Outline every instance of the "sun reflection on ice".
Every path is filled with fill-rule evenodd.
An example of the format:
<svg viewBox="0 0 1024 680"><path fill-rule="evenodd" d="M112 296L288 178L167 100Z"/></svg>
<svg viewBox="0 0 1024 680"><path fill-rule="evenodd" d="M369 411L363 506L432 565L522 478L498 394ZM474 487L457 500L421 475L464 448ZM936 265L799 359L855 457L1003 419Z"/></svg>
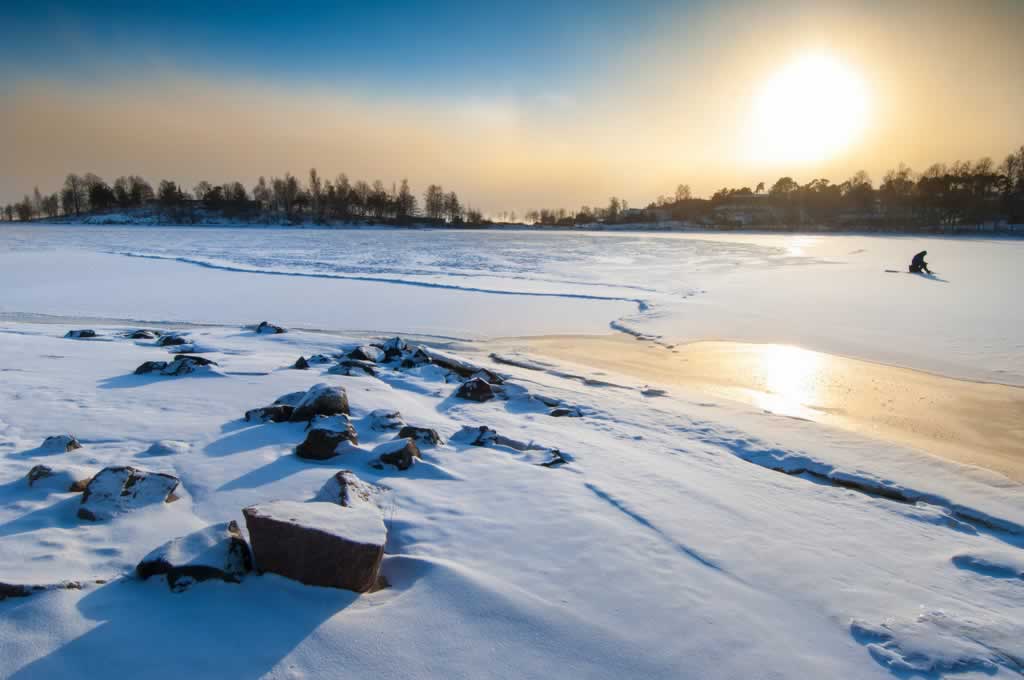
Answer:
<svg viewBox="0 0 1024 680"><path fill-rule="evenodd" d="M766 345L761 348L758 359L759 368L764 380L764 391L757 394L758 405L765 410L782 415L805 418L811 418L822 415L813 408L818 396L819 376L822 358L820 354L793 346L777 345Z"/></svg>

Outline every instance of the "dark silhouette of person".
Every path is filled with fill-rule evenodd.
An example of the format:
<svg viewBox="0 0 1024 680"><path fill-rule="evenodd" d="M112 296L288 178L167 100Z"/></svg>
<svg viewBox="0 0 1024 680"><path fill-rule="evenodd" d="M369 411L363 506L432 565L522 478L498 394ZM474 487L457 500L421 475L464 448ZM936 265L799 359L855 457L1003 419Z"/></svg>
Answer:
<svg viewBox="0 0 1024 680"><path fill-rule="evenodd" d="M921 251L913 257L912 261L909 267L909 273L925 273L930 274L933 273L929 270L928 265L924 258L927 254L927 251Z"/></svg>

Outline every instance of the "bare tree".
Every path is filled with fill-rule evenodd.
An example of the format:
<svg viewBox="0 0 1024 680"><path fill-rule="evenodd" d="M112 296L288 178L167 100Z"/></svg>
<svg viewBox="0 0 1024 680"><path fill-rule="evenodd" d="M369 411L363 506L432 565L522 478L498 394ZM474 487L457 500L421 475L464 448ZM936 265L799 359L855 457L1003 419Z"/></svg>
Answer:
<svg viewBox="0 0 1024 680"><path fill-rule="evenodd" d="M427 218L438 220L444 216L445 204L445 197L443 189L440 185L432 184L427 187L424 196L424 206Z"/></svg>

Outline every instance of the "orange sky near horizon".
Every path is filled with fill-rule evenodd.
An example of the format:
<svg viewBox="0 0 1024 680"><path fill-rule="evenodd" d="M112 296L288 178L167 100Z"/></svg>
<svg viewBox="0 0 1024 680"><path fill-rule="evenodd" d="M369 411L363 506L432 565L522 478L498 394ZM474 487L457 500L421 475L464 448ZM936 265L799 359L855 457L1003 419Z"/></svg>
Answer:
<svg viewBox="0 0 1024 680"><path fill-rule="evenodd" d="M831 4L777 20L769 10L735 6L665 30L663 38L651 44L627 44L572 88L538 89L534 96L495 90L430 95L274 81L257 76L228 78L166 64L148 70L144 78L114 76L70 83L56 74L19 78L8 84L0 108L0 203L17 200L37 186L46 193L58 189L66 172L95 172L109 181L122 174L141 174L152 182L172 178L189 188L201 179L218 182L238 179L251 187L259 175L306 174L311 166L330 178L343 171L352 179L395 181L408 178L418 193L431 181L458 191L465 202L486 212L603 205L615 194L640 207L684 182L706 197L722 186L752 186L789 174L802 183L821 176L838 183L864 168L877 183L886 169L903 162L920 171L932 163L991 156L997 163L1024 142L1024 30L1020 11L950 2L912 3L886 8ZM811 58L839 65L839 69L800 69L791 67Z"/></svg>

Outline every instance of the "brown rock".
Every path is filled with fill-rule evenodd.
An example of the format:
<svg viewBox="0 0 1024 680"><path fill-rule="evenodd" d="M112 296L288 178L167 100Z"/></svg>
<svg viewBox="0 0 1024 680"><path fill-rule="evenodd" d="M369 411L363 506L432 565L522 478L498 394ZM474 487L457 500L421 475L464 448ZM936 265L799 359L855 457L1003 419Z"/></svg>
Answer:
<svg viewBox="0 0 1024 680"><path fill-rule="evenodd" d="M375 449L374 453L378 455L381 463L395 466L400 470L405 470L412 466L414 458L421 458L420 452L416 444L413 439L401 439L383 444Z"/></svg>
<svg viewBox="0 0 1024 680"><path fill-rule="evenodd" d="M345 390L341 387L334 387L321 383L310 388L296 405L291 417L292 422L308 420L317 415L328 416L340 414L349 414L349 404Z"/></svg>
<svg viewBox="0 0 1024 680"><path fill-rule="evenodd" d="M455 394L456 397L479 402L485 402L495 397L495 394L491 384L479 378L473 378L460 385Z"/></svg>
<svg viewBox="0 0 1024 680"><path fill-rule="evenodd" d="M276 501L243 508L258 571L275 573L308 585L342 588L366 593L378 583L386 536L386 529L379 511L368 506L343 507L335 503L317 502Z"/></svg>
<svg viewBox="0 0 1024 680"><path fill-rule="evenodd" d="M316 460L326 460L337 455L336 448L343 442L347 441L358 445L358 437L355 429L347 415L339 415L315 418L311 421L306 438L295 450L296 455L301 458Z"/></svg>

